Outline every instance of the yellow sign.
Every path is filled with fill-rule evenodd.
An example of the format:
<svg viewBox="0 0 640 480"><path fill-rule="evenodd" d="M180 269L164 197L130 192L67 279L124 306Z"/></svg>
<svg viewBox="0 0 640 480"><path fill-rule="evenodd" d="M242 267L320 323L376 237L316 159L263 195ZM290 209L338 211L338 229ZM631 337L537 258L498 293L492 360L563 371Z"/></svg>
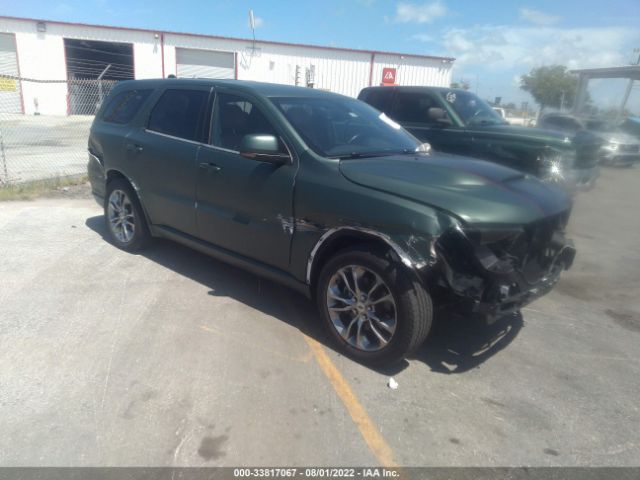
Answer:
<svg viewBox="0 0 640 480"><path fill-rule="evenodd" d="M6 78L0 77L0 91L8 91L15 92L17 89L16 80L11 78Z"/></svg>

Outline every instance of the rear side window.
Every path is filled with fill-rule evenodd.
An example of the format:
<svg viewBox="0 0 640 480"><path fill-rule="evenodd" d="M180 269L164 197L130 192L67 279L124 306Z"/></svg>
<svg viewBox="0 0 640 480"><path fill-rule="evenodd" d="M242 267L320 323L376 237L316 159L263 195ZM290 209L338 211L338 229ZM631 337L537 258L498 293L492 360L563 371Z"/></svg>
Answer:
<svg viewBox="0 0 640 480"><path fill-rule="evenodd" d="M202 134L200 129L209 93L203 90L172 89L164 92L151 112L147 128L153 131L193 141L202 141Z"/></svg>
<svg viewBox="0 0 640 480"><path fill-rule="evenodd" d="M439 107L435 100L430 96L423 93L418 93L398 92L395 98L393 111L391 113L392 118L400 122L427 123L435 123L435 121L431 120L428 115L429 108L434 107Z"/></svg>
<svg viewBox="0 0 640 480"><path fill-rule="evenodd" d="M135 90L125 91L118 94L112 99L106 107L101 119L106 122L120 124L125 124L130 122L139 110L142 105L149 96L152 90Z"/></svg>
<svg viewBox="0 0 640 480"><path fill-rule="evenodd" d="M366 90L363 100L367 103L380 111L384 112L388 102L389 95L391 92L390 90L386 91L382 89L375 89L367 91Z"/></svg>

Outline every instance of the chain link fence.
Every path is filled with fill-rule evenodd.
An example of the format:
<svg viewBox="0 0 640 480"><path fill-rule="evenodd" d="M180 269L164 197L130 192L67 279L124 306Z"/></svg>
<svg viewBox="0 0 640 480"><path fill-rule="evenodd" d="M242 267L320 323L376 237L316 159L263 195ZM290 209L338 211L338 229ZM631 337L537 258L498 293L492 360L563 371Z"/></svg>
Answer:
<svg viewBox="0 0 640 480"><path fill-rule="evenodd" d="M109 80L80 80L58 81L35 80L0 74L0 186L37 180L82 174L86 173L88 134L95 113L116 82Z"/></svg>

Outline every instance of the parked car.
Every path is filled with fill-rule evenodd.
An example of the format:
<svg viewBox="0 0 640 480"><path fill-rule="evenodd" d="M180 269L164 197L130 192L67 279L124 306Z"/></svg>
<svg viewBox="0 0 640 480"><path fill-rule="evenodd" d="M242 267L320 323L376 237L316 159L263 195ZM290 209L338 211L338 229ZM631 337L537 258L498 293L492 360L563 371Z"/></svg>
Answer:
<svg viewBox="0 0 640 480"><path fill-rule="evenodd" d="M554 132L538 130L509 124L486 103L474 94L466 90L432 87L370 87L362 90L358 98L370 104L399 123L422 141L429 142L434 149L444 152L466 155L498 163L538 177L544 181L561 185L571 192L591 188L599 174L597 153L599 145L596 139L589 135L578 135L572 138Z"/></svg>
<svg viewBox="0 0 640 480"><path fill-rule="evenodd" d="M553 129L571 135L580 132L589 132L601 140L600 161L604 164L608 165L629 166L640 161L640 139L631 134L624 131L623 125L612 121L596 118L581 118L567 113L548 113L540 117L538 124L539 128Z"/></svg>
<svg viewBox="0 0 640 480"><path fill-rule="evenodd" d="M90 133L88 171L93 193L104 210L108 235L115 245L129 252L143 248L152 236L169 238L314 297L326 327L340 349L360 361L379 364L401 359L422 343L431 327L434 303L456 299L458 306L493 318L514 311L550 290L564 269L570 268L576 250L563 234L571 210L571 199L563 192L509 168L451 155L433 154L415 137L373 108L354 99L312 89L241 81L176 79L121 82L114 88L93 122Z"/></svg>
<svg viewBox="0 0 640 480"><path fill-rule="evenodd" d="M622 122L620 127L622 131L629 134L633 136L640 141L640 117L635 117L631 116Z"/></svg>
<svg viewBox="0 0 640 480"><path fill-rule="evenodd" d="M500 107L492 107L495 112L504 120L506 121L507 116L506 113L505 109Z"/></svg>

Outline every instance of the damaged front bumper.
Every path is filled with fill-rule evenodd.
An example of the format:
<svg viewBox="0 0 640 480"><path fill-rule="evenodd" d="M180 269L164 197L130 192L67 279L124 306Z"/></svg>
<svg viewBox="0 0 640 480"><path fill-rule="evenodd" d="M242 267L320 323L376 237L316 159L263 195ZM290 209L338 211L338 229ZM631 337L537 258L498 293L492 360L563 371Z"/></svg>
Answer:
<svg viewBox="0 0 640 480"><path fill-rule="evenodd" d="M524 230L520 235L526 238L520 239L519 252L524 254L519 257L484 244L472 238L459 228L440 237L437 244L438 260L436 265L439 273L437 279L438 284L454 296L457 305L466 311L484 316L488 321L493 321L503 316L517 311L529 303L549 292L558 281L562 271L572 267L576 252L572 241L565 238L562 232L554 232L543 242L530 236ZM528 249L522 247L527 244Z"/></svg>

